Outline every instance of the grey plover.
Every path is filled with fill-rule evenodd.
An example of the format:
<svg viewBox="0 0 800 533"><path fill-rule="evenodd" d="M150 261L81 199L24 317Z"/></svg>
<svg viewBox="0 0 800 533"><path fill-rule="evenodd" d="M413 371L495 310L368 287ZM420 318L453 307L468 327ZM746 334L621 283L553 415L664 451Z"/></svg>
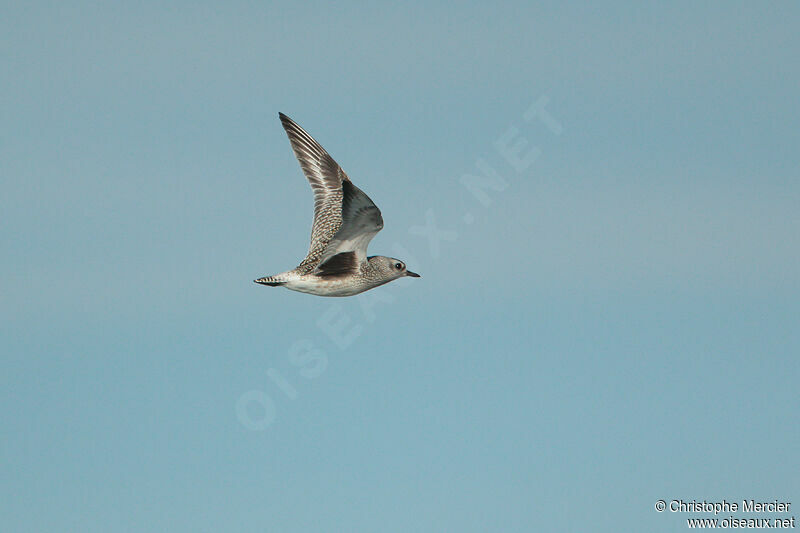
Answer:
<svg viewBox="0 0 800 533"><path fill-rule="evenodd" d="M325 150L322 146L297 124L283 113L278 114L289 139L291 146L314 193L314 214L309 251L304 260L293 270L253 280L260 285L280 286L297 291L322 296L351 296L405 276L421 277L407 269L403 261L390 257L366 255L368 243L383 227L381 212L368 196L354 185L343 170Z"/></svg>

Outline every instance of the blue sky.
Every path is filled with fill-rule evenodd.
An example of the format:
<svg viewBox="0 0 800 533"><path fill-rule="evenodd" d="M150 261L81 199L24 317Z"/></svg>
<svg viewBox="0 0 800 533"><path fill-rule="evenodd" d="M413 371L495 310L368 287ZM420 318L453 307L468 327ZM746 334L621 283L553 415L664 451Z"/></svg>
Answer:
<svg viewBox="0 0 800 533"><path fill-rule="evenodd" d="M795 3L545 4L272 5L254 2L120 5L33 2L4 5L0 25L0 182L2 190L0 261L0 513L4 531L674 531L685 527L686 514L654 512L657 499L798 501L800 254L798 7ZM278 120L281 110L313 134L382 210L385 224L369 252L400 257L423 278L399 281L351 299L327 299L254 285L251 279L292 268L307 250L312 198ZM480 200L462 182L488 165L501 184ZM520 164L498 149L519 142ZM539 101L548 114L525 115Z"/></svg>

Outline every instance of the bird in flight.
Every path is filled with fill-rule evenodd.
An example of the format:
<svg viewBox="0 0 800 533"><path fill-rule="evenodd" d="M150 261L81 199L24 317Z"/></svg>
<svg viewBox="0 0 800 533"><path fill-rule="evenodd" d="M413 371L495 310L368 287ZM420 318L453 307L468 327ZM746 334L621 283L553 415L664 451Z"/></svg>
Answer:
<svg viewBox="0 0 800 533"><path fill-rule="evenodd" d="M255 279L255 283L274 287L281 286L291 290L322 296L351 296L405 276L421 277L407 269L403 261L391 257L366 255L369 242L383 227L381 212L368 196L353 184L343 170L318 142L297 124L283 113L278 113L293 150L314 193L314 214L309 251L304 260L294 269L282 273Z"/></svg>

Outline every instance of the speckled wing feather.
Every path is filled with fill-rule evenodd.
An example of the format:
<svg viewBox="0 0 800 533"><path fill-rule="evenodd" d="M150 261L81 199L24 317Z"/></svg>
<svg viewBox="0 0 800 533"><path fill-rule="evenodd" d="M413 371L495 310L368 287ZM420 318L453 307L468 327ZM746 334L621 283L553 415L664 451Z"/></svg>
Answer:
<svg viewBox="0 0 800 533"><path fill-rule="evenodd" d="M381 212L365 193L352 184L346 174L325 149L297 124L284 114L280 113L280 118L296 156L314 192L314 220L309 251L299 268L309 271L338 254L353 251L358 264L365 260L367 247L370 241L383 227Z"/></svg>
<svg viewBox="0 0 800 533"><path fill-rule="evenodd" d="M342 201L343 197L342 182L350 182L345 173L325 149L297 124L281 112L279 117L288 136L293 150L308 181L314 194L314 218L312 227L310 247L307 255L298 268L305 270L311 270L318 264L328 244L342 225Z"/></svg>
<svg viewBox="0 0 800 533"><path fill-rule="evenodd" d="M320 261L325 261L331 257L344 252L354 251L356 259L359 264L367 258L366 253L369 242L383 227L383 220L380 210L364 192L359 189L348 180L343 183L342 218L342 224L325 249Z"/></svg>

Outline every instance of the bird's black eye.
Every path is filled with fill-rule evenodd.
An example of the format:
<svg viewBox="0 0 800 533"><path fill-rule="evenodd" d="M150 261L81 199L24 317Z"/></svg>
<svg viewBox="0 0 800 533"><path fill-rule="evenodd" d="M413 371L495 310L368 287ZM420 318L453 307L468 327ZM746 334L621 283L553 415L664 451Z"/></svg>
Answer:
<svg viewBox="0 0 800 533"><path fill-rule="evenodd" d="M396 269L402 269L403 265L400 263L396 263L395 266Z"/></svg>

